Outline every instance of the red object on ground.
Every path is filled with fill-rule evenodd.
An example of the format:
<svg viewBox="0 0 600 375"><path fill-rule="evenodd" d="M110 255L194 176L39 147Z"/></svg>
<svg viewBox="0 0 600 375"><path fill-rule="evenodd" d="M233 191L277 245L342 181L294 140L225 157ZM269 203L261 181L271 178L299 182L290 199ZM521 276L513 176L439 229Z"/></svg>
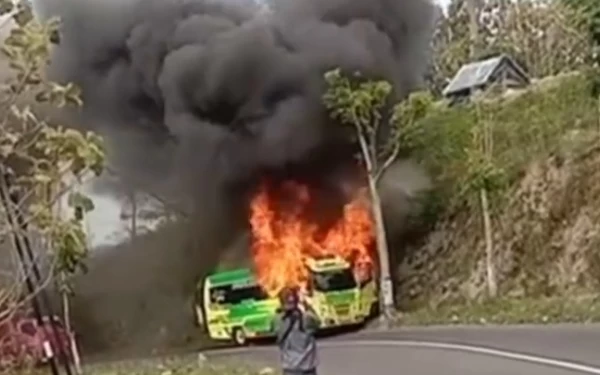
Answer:
<svg viewBox="0 0 600 375"><path fill-rule="evenodd" d="M41 327L35 318L30 314L18 312L11 317L0 323L0 369L10 367L17 367L29 364L40 366L48 362L48 358L44 348L44 342L48 342L54 354L57 358L66 358L72 362L71 349L71 342L74 338L73 334L67 331L61 321L57 317L53 317L58 337L58 341L56 340L49 317L44 317ZM61 351L67 355L64 357L60 356Z"/></svg>

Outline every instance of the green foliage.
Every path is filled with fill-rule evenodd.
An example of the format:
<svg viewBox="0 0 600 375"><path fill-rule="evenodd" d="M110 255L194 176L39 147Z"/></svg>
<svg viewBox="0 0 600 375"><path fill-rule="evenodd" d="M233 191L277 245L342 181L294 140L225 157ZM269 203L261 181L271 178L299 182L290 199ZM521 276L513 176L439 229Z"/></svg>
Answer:
<svg viewBox="0 0 600 375"><path fill-rule="evenodd" d="M561 2L574 12L577 16L576 20L579 27L587 30L590 36L592 47L590 57L592 64L596 69L600 69L600 2L593 0L562 0ZM600 90L600 73L597 72L593 78L595 82L594 92L597 96Z"/></svg>
<svg viewBox="0 0 600 375"><path fill-rule="evenodd" d="M351 78L344 75L337 69L326 73L325 78L328 88L323 97L324 104L329 111L331 118L352 129L352 138L359 143L364 163L369 174L377 181L389 164L395 160L400 150L403 137L409 139L402 132L401 125L411 123L415 119L423 116L429 102L429 96L421 94L410 97L409 103L400 107L392 113L388 113L389 98L392 92L392 86L386 81L367 80L356 72Z"/></svg>
<svg viewBox="0 0 600 375"><path fill-rule="evenodd" d="M485 190L489 192L498 192L507 185L504 182L506 177L503 169L496 166L492 160L479 149L475 147L467 151L466 158L466 172L463 185L463 190L460 196L462 196L467 192Z"/></svg>
<svg viewBox="0 0 600 375"><path fill-rule="evenodd" d="M448 82L469 59L470 48L469 29L469 16L466 10L466 5L464 0L453 0L449 2L448 11L448 16L441 15L434 33L432 43L432 47L434 52L433 61L433 70L430 85L430 89L437 94L440 94Z"/></svg>
<svg viewBox="0 0 600 375"><path fill-rule="evenodd" d="M490 194L498 196L502 196L502 188L506 187L506 175L504 169L497 164L493 157L493 141L494 131L493 127L497 123L493 121L494 115L494 110L493 106L482 106L482 102L475 103L476 109L476 114L475 123L471 129L472 141L469 147L465 150L466 154L466 162L465 160L466 171L462 183L462 190L459 194L460 198L467 193L474 192L478 193L483 190ZM487 118L482 118L481 113L486 110Z"/></svg>
<svg viewBox="0 0 600 375"><path fill-rule="evenodd" d="M513 97L509 96L483 102L453 107L442 105L432 107L427 116L417 121L412 127L418 128L419 136L411 138L411 155L427 167L436 180L438 187L445 197L446 203L461 201L467 191L484 187L498 191L499 195L518 178L523 169L531 160L556 152L566 151L569 146L567 134L574 131L597 128L597 101L589 95L590 83L584 75L577 74L554 79L554 82L541 83L537 88L523 92ZM489 129L489 136L493 141L493 146L488 155L480 146L482 142L482 123Z"/></svg>
<svg viewBox="0 0 600 375"><path fill-rule="evenodd" d="M429 91L421 91L411 93L408 98L395 106L391 122L395 127L399 129L398 133L398 141L404 151L409 151L418 144L418 140L422 135L422 129L417 122L426 117L434 107L434 97Z"/></svg>
<svg viewBox="0 0 600 375"><path fill-rule="evenodd" d="M12 183L12 189L20 192L24 199L19 210L26 213L25 220L27 224L32 224L46 239L57 261L57 271L71 274L81 269L85 270L85 259L87 255L87 247L83 221L85 214L94 208L91 200L77 191L77 187L88 174L99 175L103 172L105 153L102 139L92 132L84 133L51 123L37 114L42 106L62 107L82 104L79 88L72 84L60 85L45 79L44 75L50 56L50 40L58 25L57 19L41 25L34 19L30 7L23 5L14 6L10 0L0 0L0 11L10 14L16 26L12 28L1 49L14 74L6 83L0 95L0 108L2 112L0 131L0 162L5 170L12 172L17 177ZM72 211L71 217L66 217L56 207L68 194L68 206Z"/></svg>
<svg viewBox="0 0 600 375"><path fill-rule="evenodd" d="M354 79L351 79L343 75L339 69L325 73L325 79L330 88L324 96L325 105L331 112L333 118L340 121L344 124L356 126L358 131L368 136L373 135L382 119L382 110L391 92L391 86L388 82L382 81L364 81L359 74L355 74Z"/></svg>
<svg viewBox="0 0 600 375"><path fill-rule="evenodd" d="M564 4L577 10L582 16L585 25L588 29L595 44L600 46L600 3L595 0L561 0Z"/></svg>
<svg viewBox="0 0 600 375"><path fill-rule="evenodd" d="M509 55L525 67L531 77L541 77L579 69L590 58L590 28L587 21L582 23L582 15L558 1L546 0L494 1L487 0L478 2L477 16L480 21L478 25L478 41L475 47L476 55L474 59L478 60L490 56L495 56L503 53ZM471 45L469 29L469 17L464 0L451 0L447 16L442 16L438 23L433 42L434 55L432 76L430 79L431 89L438 94L463 65L470 62L470 53ZM596 0L575 0L592 2L596 4Z"/></svg>

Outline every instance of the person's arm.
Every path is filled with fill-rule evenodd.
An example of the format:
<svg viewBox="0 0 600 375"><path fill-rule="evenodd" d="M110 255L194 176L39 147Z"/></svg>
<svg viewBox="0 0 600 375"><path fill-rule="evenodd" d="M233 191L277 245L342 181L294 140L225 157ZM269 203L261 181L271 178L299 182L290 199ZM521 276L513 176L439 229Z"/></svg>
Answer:
<svg viewBox="0 0 600 375"><path fill-rule="evenodd" d="M284 313L278 315L275 321L276 339L276 345L281 346L286 338L284 337L288 335L291 328L290 325L292 324L291 319L286 319Z"/></svg>
<svg viewBox="0 0 600 375"><path fill-rule="evenodd" d="M318 315L314 309L310 304L305 304L305 326L307 330L314 334L320 327L321 325L321 321Z"/></svg>
<svg viewBox="0 0 600 375"><path fill-rule="evenodd" d="M282 316L281 313L280 313L276 315L276 316L273 323L274 331L276 335L276 342L279 346L281 340L283 324Z"/></svg>

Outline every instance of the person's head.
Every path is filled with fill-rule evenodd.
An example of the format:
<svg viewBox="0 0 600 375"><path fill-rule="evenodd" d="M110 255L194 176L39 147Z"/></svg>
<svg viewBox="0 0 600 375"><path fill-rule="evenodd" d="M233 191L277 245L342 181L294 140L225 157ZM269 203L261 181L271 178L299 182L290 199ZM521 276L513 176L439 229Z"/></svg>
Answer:
<svg viewBox="0 0 600 375"><path fill-rule="evenodd" d="M299 294L297 289L292 287L285 287L280 293L280 299L281 307L283 311L289 311L294 310L298 308L299 302Z"/></svg>

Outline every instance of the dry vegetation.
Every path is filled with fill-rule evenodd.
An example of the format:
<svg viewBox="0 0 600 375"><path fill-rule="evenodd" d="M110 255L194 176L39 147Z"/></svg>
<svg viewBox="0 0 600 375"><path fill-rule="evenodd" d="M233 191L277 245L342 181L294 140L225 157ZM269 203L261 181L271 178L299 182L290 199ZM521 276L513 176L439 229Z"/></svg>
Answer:
<svg viewBox="0 0 600 375"><path fill-rule="evenodd" d="M164 358L140 360L133 360L99 364L90 364L83 369L84 375L278 375L279 373L274 369L269 367L251 366L246 364L223 360L208 360L203 354L198 355L191 355L168 358ZM31 368L10 371L6 372L0 372L1 375L41 375L49 373L47 368Z"/></svg>
<svg viewBox="0 0 600 375"><path fill-rule="evenodd" d="M545 321L569 320L574 321L599 320L600 314L592 308L598 304L597 293L600 282L600 229L598 225L600 221L600 122L598 102L591 94L588 74L573 74L546 80L521 95L485 103L485 111L478 111L478 105L450 109L446 108L436 109L419 124L415 124L421 143L414 146L415 153L425 166L437 174L440 189L428 198L434 211L440 207L445 207L432 232L424 242L410 249L398 272L403 276L398 290L404 311L419 311L407 314L405 321L414 323L494 321L498 322ZM485 120L490 128L493 140L492 165L500 176L492 192L493 260L498 286L498 297L490 300L486 291L485 239L480 208L473 194L465 186L469 184L469 151L471 147L471 134Z"/></svg>

